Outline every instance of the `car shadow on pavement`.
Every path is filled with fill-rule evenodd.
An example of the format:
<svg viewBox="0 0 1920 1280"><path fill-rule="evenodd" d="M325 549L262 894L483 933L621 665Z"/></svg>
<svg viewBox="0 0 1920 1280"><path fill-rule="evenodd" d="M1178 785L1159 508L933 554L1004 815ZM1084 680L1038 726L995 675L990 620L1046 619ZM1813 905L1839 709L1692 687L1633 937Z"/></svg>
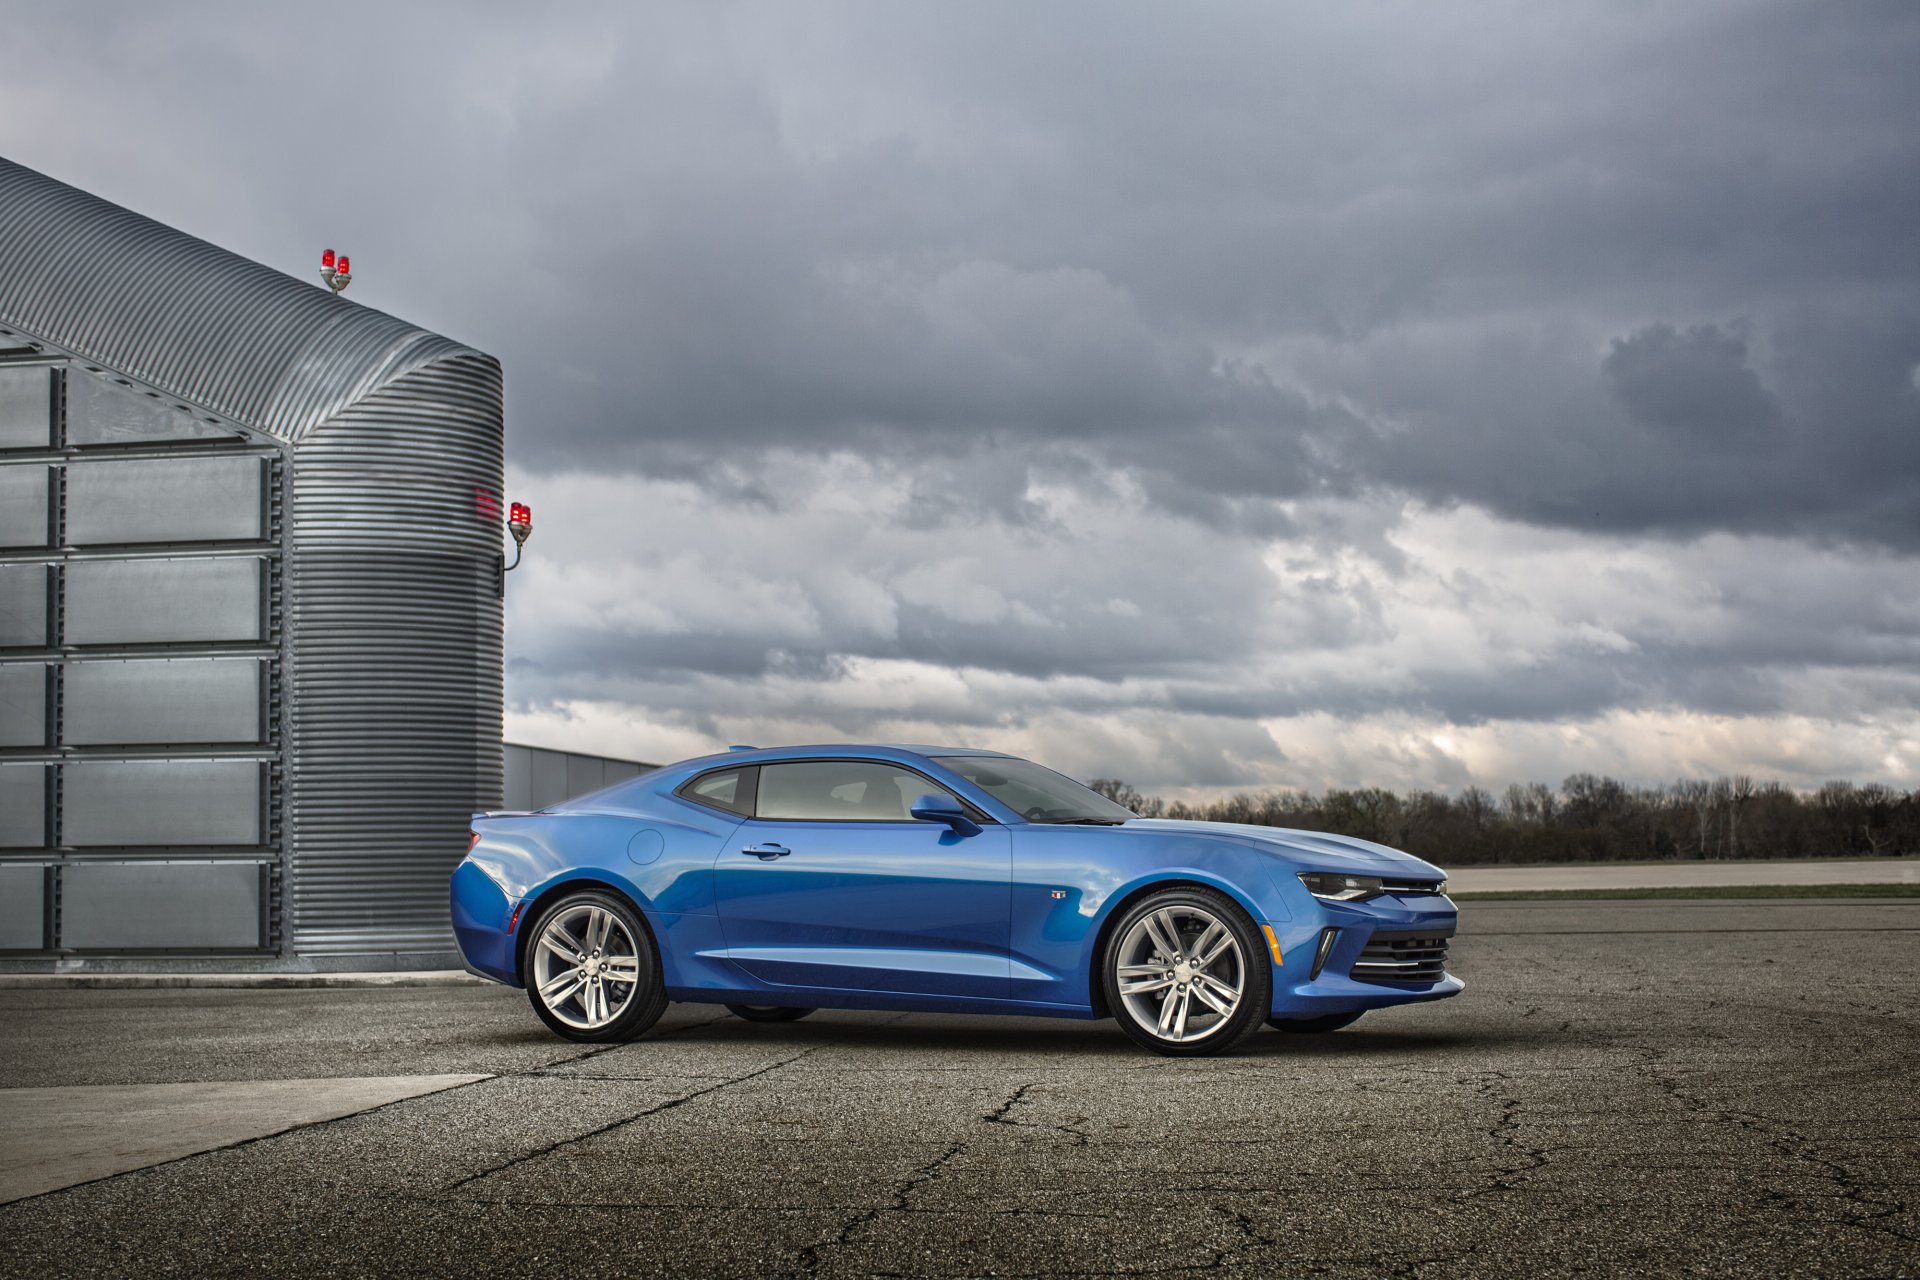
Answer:
<svg viewBox="0 0 1920 1280"><path fill-rule="evenodd" d="M874 1015L822 1015L798 1023L753 1024L730 1018L665 1028L642 1037L636 1047L664 1037L679 1043L750 1043L759 1047L778 1045L799 1049L832 1045L843 1051L916 1049L938 1052L943 1058L957 1055L1058 1054L1079 1057L1147 1058L1154 1056L1128 1039L1112 1021L995 1020L983 1026L979 1019L915 1014L909 1020L878 1023L866 1020ZM1226 1060L1255 1057L1342 1058L1397 1056L1463 1048L1505 1048L1534 1042L1540 1037L1480 1029L1470 1033L1442 1031L1416 1032L1358 1027L1316 1036L1263 1031L1240 1046Z"/></svg>

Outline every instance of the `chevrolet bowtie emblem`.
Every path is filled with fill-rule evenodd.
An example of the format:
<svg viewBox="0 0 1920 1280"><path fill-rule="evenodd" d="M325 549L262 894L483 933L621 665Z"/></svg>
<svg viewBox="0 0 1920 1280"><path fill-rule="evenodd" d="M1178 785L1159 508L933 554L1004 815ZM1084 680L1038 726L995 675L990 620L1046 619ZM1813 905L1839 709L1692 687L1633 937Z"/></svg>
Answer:
<svg viewBox="0 0 1920 1280"><path fill-rule="evenodd" d="M1064 900L1067 896L1067 892L1062 889L1056 889L1051 891L1051 897L1056 900Z"/></svg>

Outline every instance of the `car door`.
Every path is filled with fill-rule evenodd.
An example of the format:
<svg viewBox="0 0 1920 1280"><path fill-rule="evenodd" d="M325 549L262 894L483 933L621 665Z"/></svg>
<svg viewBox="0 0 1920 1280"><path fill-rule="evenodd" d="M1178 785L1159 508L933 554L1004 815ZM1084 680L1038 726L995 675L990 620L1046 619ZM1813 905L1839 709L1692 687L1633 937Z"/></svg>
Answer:
<svg viewBox="0 0 1920 1280"><path fill-rule="evenodd" d="M754 811L719 854L714 873L716 903L731 960L758 980L782 986L1005 999L1009 988L1008 938L1011 861L1008 832L984 816L981 831L963 836L942 823L914 820L907 809L920 795L952 793L906 766L883 760L807 760L761 763Z"/></svg>

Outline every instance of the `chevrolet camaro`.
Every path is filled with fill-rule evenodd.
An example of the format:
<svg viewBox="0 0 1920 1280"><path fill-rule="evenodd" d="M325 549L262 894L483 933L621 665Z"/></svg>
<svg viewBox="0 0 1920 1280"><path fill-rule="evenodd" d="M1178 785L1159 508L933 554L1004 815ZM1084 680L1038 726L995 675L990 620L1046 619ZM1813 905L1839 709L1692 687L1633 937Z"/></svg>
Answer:
<svg viewBox="0 0 1920 1280"><path fill-rule="evenodd" d="M627 1040L653 1025L670 1001L717 1003L754 1022L792 1021L820 1008L964 1012L1113 1019L1139 1045L1170 1056L1221 1053L1266 1025L1290 1032L1332 1032L1376 1008L1454 996L1464 987L1445 967L1457 915L1439 868L1405 853L1350 837L1267 827L1141 818L1069 778L1024 759L987 751L914 746L822 746L747 750L680 762L539 812L477 814L450 889L453 929L471 971L527 992L536 1015L559 1036L588 1043Z"/></svg>

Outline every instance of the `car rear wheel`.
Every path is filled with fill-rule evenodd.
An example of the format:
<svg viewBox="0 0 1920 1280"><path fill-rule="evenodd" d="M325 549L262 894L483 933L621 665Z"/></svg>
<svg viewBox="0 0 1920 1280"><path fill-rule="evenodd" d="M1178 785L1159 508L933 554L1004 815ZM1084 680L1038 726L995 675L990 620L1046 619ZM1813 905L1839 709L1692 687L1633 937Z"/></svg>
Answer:
<svg viewBox="0 0 1920 1280"><path fill-rule="evenodd" d="M1181 886L1153 893L1129 908L1113 930L1101 968L1107 1003L1125 1033L1143 1046L1168 1056L1200 1056L1228 1051L1260 1028L1270 1008L1272 975L1265 941L1243 910L1227 896L1211 889Z"/></svg>
<svg viewBox="0 0 1920 1280"><path fill-rule="evenodd" d="M524 969L527 992L537 1014L551 1030L571 1041L598 1043L625 1041L639 1035L659 1019L667 1004L654 939L631 905L607 892L589 890L568 895L547 906L533 922Z"/></svg>
<svg viewBox="0 0 1920 1280"><path fill-rule="evenodd" d="M726 1006L729 1011L739 1017L752 1022L773 1023L797 1021L816 1011L811 1008L742 1005L731 1004Z"/></svg>
<svg viewBox="0 0 1920 1280"><path fill-rule="evenodd" d="M1338 1030L1354 1023L1361 1017L1364 1010L1346 1013L1325 1015L1311 1018L1288 1018L1276 1017L1268 1019L1268 1024L1277 1030L1293 1033L1324 1033Z"/></svg>

